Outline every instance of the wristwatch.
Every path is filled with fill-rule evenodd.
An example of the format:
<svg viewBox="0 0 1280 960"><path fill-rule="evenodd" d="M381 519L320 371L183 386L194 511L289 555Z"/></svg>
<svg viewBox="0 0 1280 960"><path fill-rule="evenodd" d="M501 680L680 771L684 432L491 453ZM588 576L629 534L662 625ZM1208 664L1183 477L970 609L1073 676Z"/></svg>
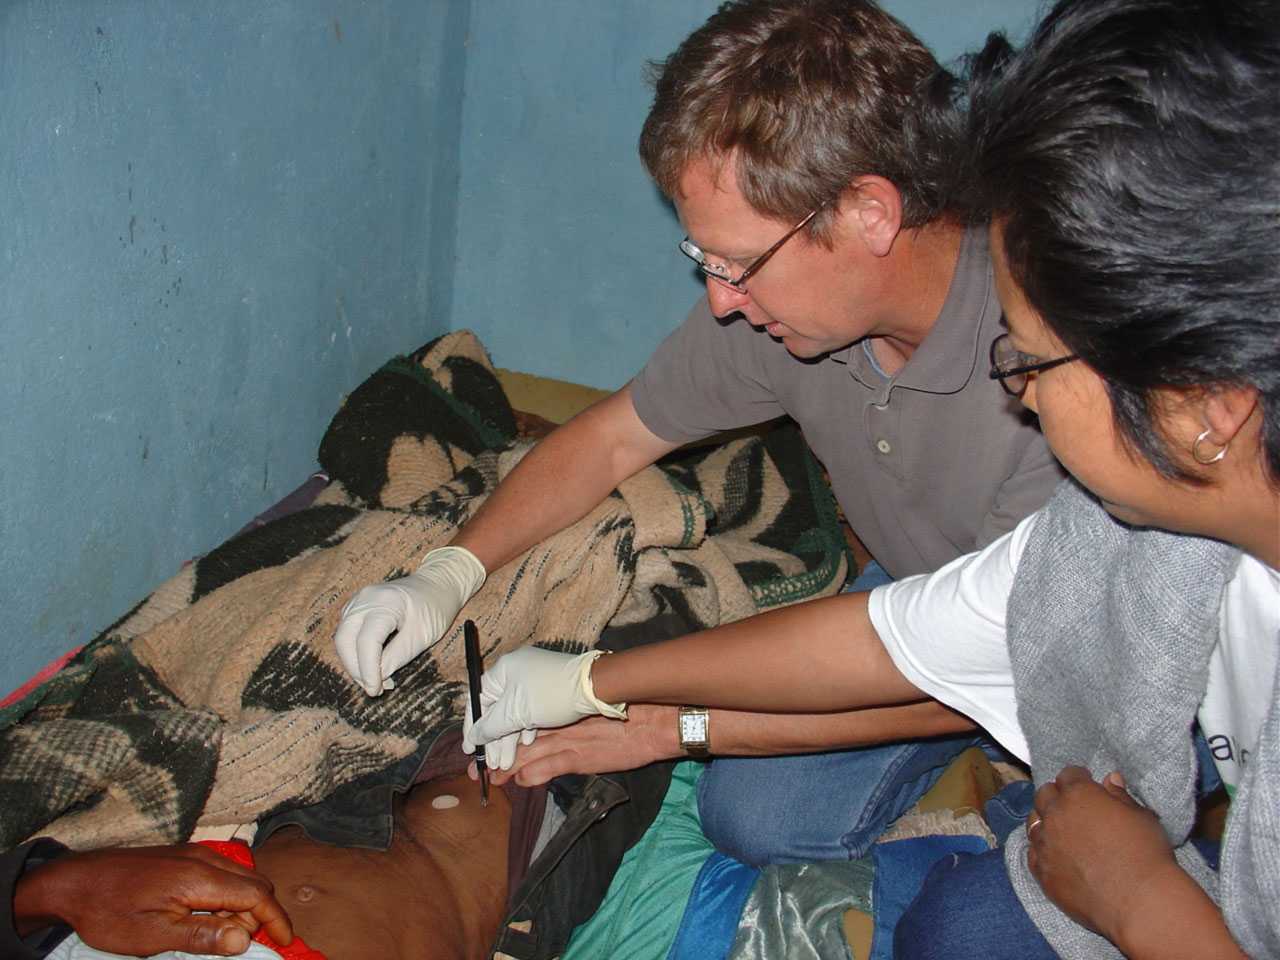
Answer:
<svg viewBox="0 0 1280 960"><path fill-rule="evenodd" d="M706 707L696 706L682 706L678 712L678 731L680 747L692 758L706 758L709 754L710 739L709 732L709 711Z"/></svg>

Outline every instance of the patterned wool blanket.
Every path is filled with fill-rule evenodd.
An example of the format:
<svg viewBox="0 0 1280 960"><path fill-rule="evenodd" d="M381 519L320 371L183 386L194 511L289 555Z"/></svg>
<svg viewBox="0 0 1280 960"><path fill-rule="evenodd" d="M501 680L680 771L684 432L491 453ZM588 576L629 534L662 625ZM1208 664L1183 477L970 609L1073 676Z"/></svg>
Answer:
<svg viewBox="0 0 1280 960"><path fill-rule="evenodd" d="M452 333L387 364L350 395L323 438L319 459L333 481L312 506L236 537L190 565L91 643L54 678L0 716L0 849L42 833L78 848L185 840L195 829L248 822L289 807L316 802L344 783L394 764L461 714L466 673L459 626L395 677L395 690L371 699L345 675L331 642L343 606L360 587L412 571L430 548L446 543L527 450L485 351L469 332ZM675 605L704 627L741 618L763 609L836 592L847 572L833 501L795 427L679 455L634 477L577 523L493 573L460 616L476 620L487 660L525 643L578 652L594 644L605 625L638 622Z"/></svg>

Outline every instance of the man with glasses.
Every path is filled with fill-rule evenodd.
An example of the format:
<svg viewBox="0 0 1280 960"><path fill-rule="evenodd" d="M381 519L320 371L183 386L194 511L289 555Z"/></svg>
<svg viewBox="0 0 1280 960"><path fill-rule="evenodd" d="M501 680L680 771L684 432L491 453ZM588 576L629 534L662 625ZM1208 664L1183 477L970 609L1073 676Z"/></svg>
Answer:
<svg viewBox="0 0 1280 960"><path fill-rule="evenodd" d="M931 129L947 94L946 79L919 40L868 0L748 0L724 5L657 70L655 100L639 140L641 156L654 181L673 202L687 236L679 246L706 278L706 296L629 384L549 436L524 459L449 546L432 552L414 576L362 590L348 607L335 639L345 665L372 696L380 693L395 670L438 640L490 571L584 515L620 482L686 441L789 414L826 468L851 527L874 557L853 589L932 570L1001 536L1044 503L1061 475L1041 437L987 374L988 348L1002 330L983 230L967 230L944 206L950 167L944 132ZM558 773L618 771L663 758L708 752L716 757L699 782L703 829L721 850L752 863L856 857L929 787L954 755L975 740L969 721L933 702L837 715L785 716L632 705L629 721L545 731L517 758L522 780L538 783ZM848 750L906 736L933 739Z"/></svg>

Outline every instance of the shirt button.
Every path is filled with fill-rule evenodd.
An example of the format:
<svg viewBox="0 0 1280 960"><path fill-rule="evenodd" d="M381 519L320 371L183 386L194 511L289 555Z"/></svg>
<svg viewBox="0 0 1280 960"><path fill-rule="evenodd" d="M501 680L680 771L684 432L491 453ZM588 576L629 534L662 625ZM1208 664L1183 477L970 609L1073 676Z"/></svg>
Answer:
<svg viewBox="0 0 1280 960"><path fill-rule="evenodd" d="M882 454L889 454L892 449L891 445L886 439L881 439L877 441L876 446L877 450Z"/></svg>

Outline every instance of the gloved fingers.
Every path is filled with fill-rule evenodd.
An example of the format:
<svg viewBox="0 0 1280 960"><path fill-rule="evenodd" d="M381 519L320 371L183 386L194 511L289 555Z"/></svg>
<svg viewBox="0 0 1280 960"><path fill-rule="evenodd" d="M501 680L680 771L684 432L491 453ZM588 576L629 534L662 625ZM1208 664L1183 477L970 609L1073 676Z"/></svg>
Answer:
<svg viewBox="0 0 1280 960"><path fill-rule="evenodd" d="M493 719L484 710L484 701L482 697L482 712L481 719L478 723L473 717L469 699L464 698L462 748L464 753L471 754L489 745L496 738L485 735L484 723ZM486 749L485 755L486 763L490 762L490 756ZM496 764L497 756L496 752L493 759Z"/></svg>
<svg viewBox="0 0 1280 960"><path fill-rule="evenodd" d="M487 765L492 770L500 769L502 753L501 749L502 743L500 739L486 744L481 748Z"/></svg>
<svg viewBox="0 0 1280 960"><path fill-rule="evenodd" d="M485 671L481 678L481 692L480 697L481 717L479 721L472 721L469 701L464 713L464 738L469 735L473 747L485 744L520 727L507 728L511 721L499 721L495 705L500 701L505 690L502 671L491 669ZM502 662L500 657L498 665Z"/></svg>
<svg viewBox="0 0 1280 960"><path fill-rule="evenodd" d="M465 754L473 754L476 750L476 744L472 738L472 731L474 723L469 699L464 698L466 705L463 711L463 726L462 749Z"/></svg>
<svg viewBox="0 0 1280 960"><path fill-rule="evenodd" d="M431 646L429 642L424 645L420 636L411 636L411 626L405 624L381 650L380 676L385 679L390 678L393 674Z"/></svg>
<svg viewBox="0 0 1280 960"><path fill-rule="evenodd" d="M384 643L388 636L398 628L397 618L389 612L382 610L373 610L365 614L355 643L362 684L369 696L376 696L382 692L384 675L381 668Z"/></svg>
<svg viewBox="0 0 1280 960"><path fill-rule="evenodd" d="M464 734L464 739L477 746L489 744L504 737L516 734L524 728L523 724L501 715L496 712L484 712L480 720L473 723Z"/></svg>
<svg viewBox="0 0 1280 960"><path fill-rule="evenodd" d="M499 658L493 667L486 669L481 678L481 702L482 712L487 715L492 704L501 699L506 687L506 669L507 662L505 656Z"/></svg>
<svg viewBox="0 0 1280 960"><path fill-rule="evenodd" d="M334 641L337 654L348 674L362 687L366 687L361 673L357 650L357 639L364 620L363 612L349 615L344 611L344 615L337 628Z"/></svg>
<svg viewBox="0 0 1280 960"><path fill-rule="evenodd" d="M520 742L524 745L529 745L533 743L537 737L538 733L538 729L533 728L522 730L520 737Z"/></svg>
<svg viewBox="0 0 1280 960"><path fill-rule="evenodd" d="M486 762L492 769L510 770L514 764L519 733L511 733L487 744L485 748Z"/></svg>
<svg viewBox="0 0 1280 960"><path fill-rule="evenodd" d="M482 680L481 700L483 716L472 733L473 743L484 743L531 728L564 726L589 713L599 712L597 706L584 700L580 693L579 673L584 655L563 654L534 647L525 647L499 658L491 669L486 671Z"/></svg>
<svg viewBox="0 0 1280 960"><path fill-rule="evenodd" d="M347 604L335 634L335 646L340 658L348 672L371 696L381 693L384 687L380 664L382 648L390 634L397 630L405 618L405 597L402 590L389 589L390 584L378 584L361 589Z"/></svg>

